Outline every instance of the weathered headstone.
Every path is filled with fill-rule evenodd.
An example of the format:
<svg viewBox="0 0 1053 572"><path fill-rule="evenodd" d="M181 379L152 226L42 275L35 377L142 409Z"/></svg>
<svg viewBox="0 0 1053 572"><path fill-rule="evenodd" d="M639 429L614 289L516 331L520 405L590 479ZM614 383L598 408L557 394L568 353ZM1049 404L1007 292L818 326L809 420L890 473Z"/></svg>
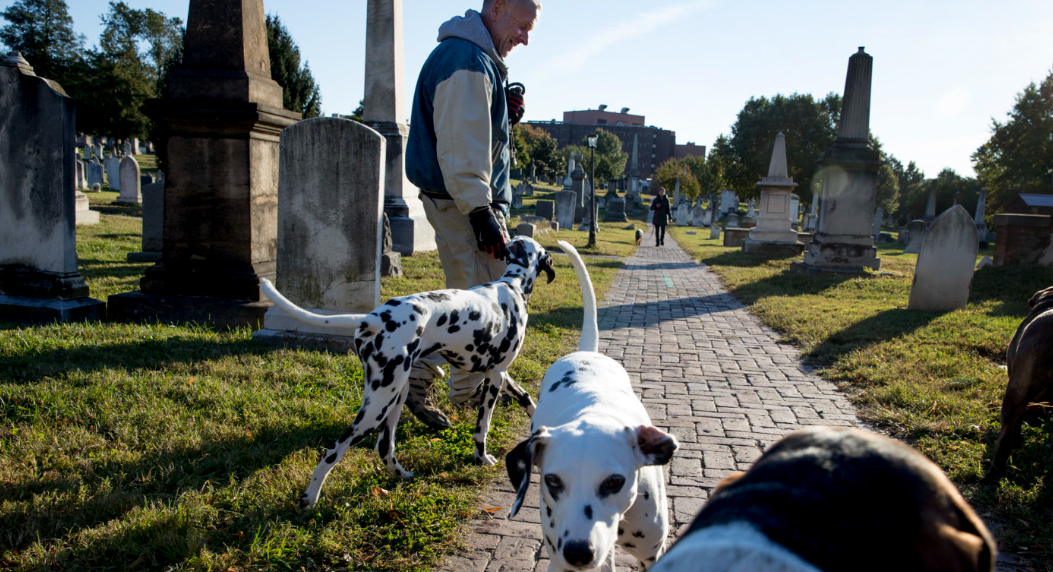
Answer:
<svg viewBox="0 0 1053 572"><path fill-rule="evenodd" d="M729 228L737 228L739 225L739 215L735 212L731 212L733 213L729 214L725 225Z"/></svg>
<svg viewBox="0 0 1053 572"><path fill-rule="evenodd" d="M111 191L120 191L120 183L121 185L120 175L121 159L116 156L111 154L112 155L107 155L103 161L103 165L107 181Z"/></svg>
<svg viewBox="0 0 1053 572"><path fill-rule="evenodd" d="M23 323L99 319L104 315L104 303L89 297L88 288L79 272L76 248L75 129L75 104L57 82L37 77L33 69L20 54L13 53L0 62L0 151L0 320Z"/></svg>
<svg viewBox="0 0 1053 572"><path fill-rule="evenodd" d="M517 236L520 236L532 238L535 236L536 230L535 225L528 223L522 223L517 226L516 231Z"/></svg>
<svg viewBox="0 0 1053 572"><path fill-rule="evenodd" d="M140 282L141 291L109 297L108 315L116 320L193 321L220 327L258 327L269 305L262 297L261 278L274 278L276 262L278 162L278 138L282 130L300 119L300 114L282 109L282 87L271 78L264 10L261 0L190 0L183 43L183 63L170 72L163 99L146 100L145 112L166 135L167 175L165 190L163 253L161 260L146 270Z"/></svg>
<svg viewBox="0 0 1053 572"><path fill-rule="evenodd" d="M585 191L585 174L579 162L571 174L572 185L571 190L576 194L575 203L575 207L576 211L574 215L574 222L576 223L581 221L585 213L584 199Z"/></svg>
<svg viewBox="0 0 1053 572"><path fill-rule="evenodd" d="M736 194L734 191L726 190L721 191L720 208L720 216L734 212L738 209L738 199Z"/></svg>
<svg viewBox="0 0 1053 572"><path fill-rule="evenodd" d="M278 202L278 246L276 288L292 302L317 313L328 314L370 311L380 305L380 285L386 142L381 134L358 122L339 118L319 117L298 122L284 130L281 137ZM272 342L343 347L350 348L354 330L313 327L293 319L276 305L266 312L263 328L253 338Z"/></svg>
<svg viewBox="0 0 1053 572"><path fill-rule="evenodd" d="M128 155L120 161L120 169L121 191L115 202L122 204L138 204L142 202L141 187L141 172L137 161L133 155Z"/></svg>
<svg viewBox="0 0 1053 572"><path fill-rule="evenodd" d="M796 225L798 222L800 214L800 197L796 194L791 194L790 201L790 205L789 214L791 221L791 225Z"/></svg>
<svg viewBox="0 0 1053 572"><path fill-rule="evenodd" d="M400 277L404 275L402 264L401 253L394 251L391 227L388 215L384 212L382 220L381 272L381 277Z"/></svg>
<svg viewBox="0 0 1053 572"><path fill-rule="evenodd" d="M928 197L924 216L922 220L928 223L930 223L934 221L936 217L936 190L935 185L930 185L930 191Z"/></svg>
<svg viewBox="0 0 1053 572"><path fill-rule="evenodd" d="M87 181L85 164L82 160L78 159L76 161L76 170L75 177L76 183L75 188L78 190L89 188Z"/></svg>
<svg viewBox="0 0 1053 572"><path fill-rule="evenodd" d="M869 145L870 126L871 90L873 59L861 46L857 53L850 57L842 108L835 144L826 153L821 163L822 183L819 208L819 218L813 240L806 248L803 261L794 263L791 267L794 271L812 273L821 272L860 273L881 268L871 229L876 203L878 170L882 164L879 153Z"/></svg>
<svg viewBox="0 0 1053 572"><path fill-rule="evenodd" d="M408 180L405 168L405 154L409 129L405 121L407 115L404 61L403 0L366 0L366 43L364 77L363 121L386 138L385 210L390 220L394 250L404 255L436 250L435 230L427 220L423 204L418 198L419 190Z"/></svg>
<svg viewBox="0 0 1053 572"><path fill-rule="evenodd" d="M607 201L605 221L610 222L626 222L627 218L625 212L625 199L617 196Z"/></svg>
<svg viewBox="0 0 1053 572"><path fill-rule="evenodd" d="M930 311L944 311L965 308L967 304L978 251L978 240L974 221L961 205L955 205L936 218L926 233L918 259L907 309Z"/></svg>
<svg viewBox="0 0 1053 572"><path fill-rule="evenodd" d="M128 253L127 258L128 262L155 262L160 259L162 254L163 238L162 228L164 219L163 215L164 205L164 182L142 185L141 189L142 201L142 251Z"/></svg>
<svg viewBox="0 0 1053 572"><path fill-rule="evenodd" d="M568 229L573 228L575 213L577 207L576 202L578 196L573 190L555 192L556 220L561 228Z"/></svg>
<svg viewBox="0 0 1053 572"><path fill-rule="evenodd" d="M639 170L639 145L638 134L634 134L633 139L633 143L629 175L627 192L636 195L638 195L640 191Z"/></svg>
<svg viewBox="0 0 1053 572"><path fill-rule="evenodd" d="M75 198L75 218L77 226L87 226L97 224L100 220L100 213L90 209L90 202L86 194L78 190L74 192Z"/></svg>
<svg viewBox="0 0 1053 572"><path fill-rule="evenodd" d="M884 219L885 213L883 207L878 207L875 212L872 223L872 234L875 238L879 236L881 232L882 224Z"/></svg>
<svg viewBox="0 0 1053 572"><path fill-rule="evenodd" d="M907 245L904 249L903 253L908 253L917 254L921 252L923 241L929 225L925 220L913 220L907 226Z"/></svg>
<svg viewBox="0 0 1053 572"><path fill-rule="evenodd" d="M720 225L714 222L710 226L710 239L719 239L721 235L721 229Z"/></svg>
<svg viewBox="0 0 1053 572"><path fill-rule="evenodd" d="M761 189L761 201L760 216L755 228L752 228L743 246L744 252L772 255L789 254L799 254L805 246L798 239L797 232L792 229L791 217L787 213L792 209L791 202L792 190L798 186L788 174L784 133L779 132L776 137L768 173L758 184ZM755 202L750 200L750 212L754 212Z"/></svg>
<svg viewBox="0 0 1053 572"><path fill-rule="evenodd" d="M551 221L555 218L554 208L555 204L553 201L547 200L540 200L536 202L535 209L535 215Z"/></svg>
<svg viewBox="0 0 1053 572"><path fill-rule="evenodd" d="M516 187L513 192L512 201L510 208L515 209L523 209L523 204L522 183Z"/></svg>
<svg viewBox="0 0 1053 572"><path fill-rule="evenodd" d="M103 176L103 165L94 157L85 164L88 189L97 184L101 187L104 181Z"/></svg>

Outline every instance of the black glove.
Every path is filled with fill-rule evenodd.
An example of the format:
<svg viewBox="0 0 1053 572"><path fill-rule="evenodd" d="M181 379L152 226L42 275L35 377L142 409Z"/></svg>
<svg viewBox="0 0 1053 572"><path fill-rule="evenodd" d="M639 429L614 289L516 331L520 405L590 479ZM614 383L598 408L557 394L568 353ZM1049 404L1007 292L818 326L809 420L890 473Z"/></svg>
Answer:
<svg viewBox="0 0 1053 572"><path fill-rule="evenodd" d="M476 239L478 249L489 254L497 260L505 259L507 238L503 228L499 223L494 213L488 205L477 209L469 213L468 217Z"/></svg>
<svg viewBox="0 0 1053 572"><path fill-rule="evenodd" d="M508 108L509 127L513 126L519 123L523 118L525 111L524 100L525 90L525 86L521 83L516 82L508 85L506 88L506 96Z"/></svg>

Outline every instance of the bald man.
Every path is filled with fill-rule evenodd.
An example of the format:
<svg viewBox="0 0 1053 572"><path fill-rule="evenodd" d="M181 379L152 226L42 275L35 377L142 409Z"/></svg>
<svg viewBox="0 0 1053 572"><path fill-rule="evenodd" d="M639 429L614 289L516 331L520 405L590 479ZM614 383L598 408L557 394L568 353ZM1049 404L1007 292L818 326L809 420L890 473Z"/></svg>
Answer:
<svg viewBox="0 0 1053 572"><path fill-rule="evenodd" d="M527 45L541 8L537 0L486 0L479 12L469 9L463 17L455 17L439 27L438 44L422 67L415 90L406 159L407 178L420 189L427 219L436 231L436 241L448 288L465 289L498 279L505 270L506 217L512 197L510 182L510 158L511 127L523 117L522 93L507 89L508 73L504 60L517 45ZM443 375L436 361L419 360L412 373L407 407L426 424L435 429L448 428L449 420L429 401L428 392L434 380ZM454 405L466 404L482 381L482 374L468 375L455 370L449 381L450 399Z"/></svg>

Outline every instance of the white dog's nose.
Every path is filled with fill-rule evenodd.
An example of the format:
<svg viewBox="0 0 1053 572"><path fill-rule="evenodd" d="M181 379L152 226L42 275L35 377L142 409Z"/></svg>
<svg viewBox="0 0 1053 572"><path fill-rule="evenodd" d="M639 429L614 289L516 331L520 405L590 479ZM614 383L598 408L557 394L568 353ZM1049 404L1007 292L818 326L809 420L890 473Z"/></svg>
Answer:
<svg viewBox="0 0 1053 572"><path fill-rule="evenodd" d="M563 551L563 557L568 564L575 566L583 566L592 562L594 556L594 552L587 541L572 541L565 544Z"/></svg>

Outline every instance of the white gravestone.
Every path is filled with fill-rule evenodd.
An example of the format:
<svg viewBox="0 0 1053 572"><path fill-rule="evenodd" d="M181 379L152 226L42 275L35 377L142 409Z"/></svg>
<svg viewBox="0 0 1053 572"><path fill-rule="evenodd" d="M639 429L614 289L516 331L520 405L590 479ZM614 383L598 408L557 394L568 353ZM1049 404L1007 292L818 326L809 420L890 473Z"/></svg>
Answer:
<svg viewBox="0 0 1053 572"><path fill-rule="evenodd" d="M918 259L907 309L930 311L946 311L963 308L967 305L978 251L978 239L974 220L961 205L955 205L937 217L926 233Z"/></svg>
<svg viewBox="0 0 1053 572"><path fill-rule="evenodd" d="M120 163L119 174L120 185L120 194L117 198L116 202L120 204L138 204L142 202L141 187L141 172L137 161L132 155L127 155Z"/></svg>
<svg viewBox="0 0 1053 572"><path fill-rule="evenodd" d="M386 141L381 134L358 122L340 118L320 117L298 122L282 131L280 140L276 288L297 305L322 314L370 311L380 305L380 280L382 245ZM353 338L353 329L317 328L294 320L277 307L271 307L265 317L264 328L253 337L298 340L302 335Z"/></svg>
<svg viewBox="0 0 1053 572"><path fill-rule="evenodd" d="M120 191L120 174L121 160L115 155L107 155L103 161L103 165L108 183L111 191Z"/></svg>

